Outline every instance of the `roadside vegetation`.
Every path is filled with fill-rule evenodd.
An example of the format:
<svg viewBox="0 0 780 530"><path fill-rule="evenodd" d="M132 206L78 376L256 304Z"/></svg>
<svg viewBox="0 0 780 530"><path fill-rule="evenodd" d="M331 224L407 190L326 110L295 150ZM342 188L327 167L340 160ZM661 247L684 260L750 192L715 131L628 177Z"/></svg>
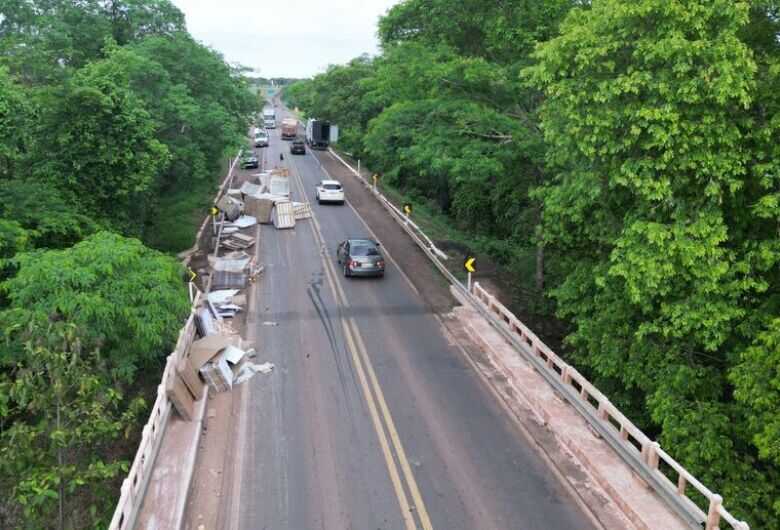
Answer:
<svg viewBox="0 0 780 530"><path fill-rule="evenodd" d="M512 274L519 301L558 316L567 330L566 357L591 378L616 404L708 486L724 496L730 508L756 528L780 530L780 206L780 5L776 0L734 1L511 0L501 3L472 0L405 0L389 10L378 24L383 53L376 57L363 56L287 87L283 95L290 106L340 125L340 145L381 175L382 182L444 216Z"/></svg>
<svg viewBox="0 0 780 530"><path fill-rule="evenodd" d="M258 109L258 100L238 70L226 64L220 55L193 40L186 31L182 13L167 0L29 0L0 2L0 493L0 528L105 528L110 518L164 364L189 309L184 270L170 254L191 246L226 159L241 145L251 113Z"/></svg>

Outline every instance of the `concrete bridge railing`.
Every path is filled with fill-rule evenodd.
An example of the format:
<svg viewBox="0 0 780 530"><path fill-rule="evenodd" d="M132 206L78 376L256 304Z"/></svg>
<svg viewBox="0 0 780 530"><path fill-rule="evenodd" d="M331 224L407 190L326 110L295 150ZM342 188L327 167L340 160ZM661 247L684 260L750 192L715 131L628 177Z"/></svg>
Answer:
<svg viewBox="0 0 780 530"><path fill-rule="evenodd" d="M504 337L586 420L633 470L637 472L680 517L693 527L708 530L719 530L721 521L725 521L734 530L749 530L749 525L733 516L724 506L722 497L709 489L623 415L603 394L574 368L564 361L547 346L511 312L476 282L468 288L442 262L446 258L419 226L406 216L371 183L331 148L330 153L353 173L374 196L455 288L473 302L474 306ZM707 505L701 507L691 497L691 487Z"/></svg>
<svg viewBox="0 0 780 530"><path fill-rule="evenodd" d="M173 406L166 394L166 384L169 378L174 376L179 359L188 351L195 337L195 311L200 301L200 293L194 285L189 283L192 306L190 315L180 332L174 350L167 358L160 385L158 385L156 399L147 422L143 429L140 443L127 477L122 483L119 499L108 530L133 530L136 517L143 503L147 485L151 476L155 461L171 417ZM182 255L187 255L185 263L189 261L189 255L201 245L208 234L209 226L213 221L213 216L207 216L202 223L196 237L195 247ZM231 161L227 174L218 190L214 203L223 195L232 183L234 171L241 154L240 150L238 156Z"/></svg>
<svg viewBox="0 0 780 530"><path fill-rule="evenodd" d="M494 325L515 345L534 366L586 419L625 461L657 491L665 501L690 523L704 526L705 530L718 530L721 520L725 521L735 530L749 530L748 524L738 520L723 507L723 498L706 487L656 443L648 437L627 418L593 385L573 367L565 362L546 345L512 313L492 295L475 282L470 294L495 321ZM689 497L689 485L707 502L706 511Z"/></svg>

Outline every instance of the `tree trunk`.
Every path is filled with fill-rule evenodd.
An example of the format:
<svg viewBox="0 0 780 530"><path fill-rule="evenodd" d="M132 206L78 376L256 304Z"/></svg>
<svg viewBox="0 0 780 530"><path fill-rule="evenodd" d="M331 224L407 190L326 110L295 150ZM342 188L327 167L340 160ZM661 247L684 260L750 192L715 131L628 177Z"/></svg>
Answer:
<svg viewBox="0 0 780 530"><path fill-rule="evenodd" d="M57 450L58 472L59 476L58 493L59 509L58 526L58 530L64 530L64 483L62 475L63 463L63 451L62 447L58 447ZM60 413L61 405L58 397L56 413L58 433L61 428L61 411Z"/></svg>
<svg viewBox="0 0 780 530"><path fill-rule="evenodd" d="M537 203L536 210L536 230L535 228L537 242L536 255L535 287L540 297L543 297L544 283L544 244L542 234L542 205Z"/></svg>
<svg viewBox="0 0 780 530"><path fill-rule="evenodd" d="M544 284L544 244L538 241L536 251L536 264L535 285L540 297L543 296Z"/></svg>

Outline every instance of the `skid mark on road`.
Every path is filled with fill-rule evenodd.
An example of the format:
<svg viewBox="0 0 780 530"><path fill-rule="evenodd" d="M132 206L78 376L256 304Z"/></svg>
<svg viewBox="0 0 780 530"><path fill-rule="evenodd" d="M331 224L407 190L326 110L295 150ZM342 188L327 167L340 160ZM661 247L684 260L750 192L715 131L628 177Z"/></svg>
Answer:
<svg viewBox="0 0 780 530"><path fill-rule="evenodd" d="M354 318L340 315L346 341L369 411L375 431L378 437L389 475L399 504L406 530L418 530L418 525L425 530L433 530L426 508L383 395L364 343ZM325 271L326 278L332 290L338 306L349 312L349 302L338 280L338 276L332 263L326 256L321 256ZM293 180L304 202L308 202L297 166L293 160L291 162ZM314 236L321 248L325 247L324 240L316 215L312 214L311 220ZM408 498L412 499L411 505Z"/></svg>

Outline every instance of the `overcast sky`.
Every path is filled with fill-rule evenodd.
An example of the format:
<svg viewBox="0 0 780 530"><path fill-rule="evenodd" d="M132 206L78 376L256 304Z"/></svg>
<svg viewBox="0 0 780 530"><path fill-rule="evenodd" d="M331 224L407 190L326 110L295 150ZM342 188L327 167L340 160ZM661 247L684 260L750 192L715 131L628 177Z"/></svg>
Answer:
<svg viewBox="0 0 780 530"><path fill-rule="evenodd" d="M254 68L257 74L266 77L309 77L324 70L330 64L342 64L363 53L376 54L378 50L376 34L378 17L400 0L171 0L175 5L184 12L189 32L198 40L222 53L227 61Z"/></svg>

